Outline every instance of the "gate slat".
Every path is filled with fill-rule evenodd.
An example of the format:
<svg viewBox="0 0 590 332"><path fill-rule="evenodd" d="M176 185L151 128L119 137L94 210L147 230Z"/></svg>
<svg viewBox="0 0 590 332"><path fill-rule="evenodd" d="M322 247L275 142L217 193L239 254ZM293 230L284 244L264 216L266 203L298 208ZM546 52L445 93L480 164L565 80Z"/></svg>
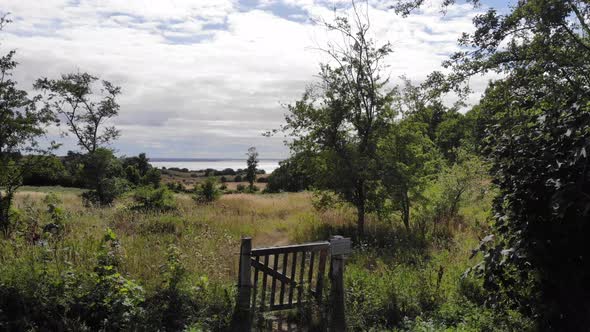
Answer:
<svg viewBox="0 0 590 332"><path fill-rule="evenodd" d="M263 311L265 307L266 296L267 280L268 274L263 269L263 277L262 290L261 307ZM267 267L268 267L269 261L269 255L265 255L264 258L264 266Z"/></svg>
<svg viewBox="0 0 590 332"><path fill-rule="evenodd" d="M330 242L317 242L306 244L277 247L252 249L250 253L250 267L255 275L249 277L253 279L253 288L252 297L249 302L261 312L289 309L305 303L304 289L317 300L321 301L327 257L329 253ZM266 295L270 286L270 296ZM262 279L259 283L260 277L259 273L262 273ZM281 283L279 291L278 287L277 282ZM271 278L270 285L267 278ZM256 298L261 295L260 301ZM257 289L261 287L261 292Z"/></svg>
<svg viewBox="0 0 590 332"><path fill-rule="evenodd" d="M309 268L308 279L309 290L313 293L313 289L312 285L313 275L314 265L315 253L313 250L311 253Z"/></svg>
<svg viewBox="0 0 590 332"><path fill-rule="evenodd" d="M301 265L299 278L298 297L298 303L302 303L302 295L304 284L304 276L305 264L306 256L307 256L306 252L302 252L301 259Z"/></svg>
<svg viewBox="0 0 590 332"><path fill-rule="evenodd" d="M291 274L291 280L293 280L294 281L296 276L297 256L297 252L294 252L292 257ZM293 284L290 284L289 287L289 294L288 301L290 305L292 304L293 296L293 292L295 287L297 287Z"/></svg>
<svg viewBox="0 0 590 332"><path fill-rule="evenodd" d="M287 276L288 255L288 253L284 253L283 255L282 270L282 274L285 276ZM284 299L286 282L284 281L281 282L280 299L279 304L284 304Z"/></svg>
<svg viewBox="0 0 590 332"><path fill-rule="evenodd" d="M270 305L271 307L274 306L275 302L276 282L277 279L273 277L272 280L271 292ZM273 270L277 271L278 267L278 264L279 254L274 254L274 257Z"/></svg>
<svg viewBox="0 0 590 332"><path fill-rule="evenodd" d="M328 253L326 249L320 251L319 263L318 270L318 277L316 287L316 298L321 301L322 294L324 277L326 261Z"/></svg>
<svg viewBox="0 0 590 332"><path fill-rule="evenodd" d="M253 293L252 304L252 308L256 308L257 291L258 287L258 281L259 269L256 267L254 267L254 274ZM257 256L256 256L256 261L259 261L261 257Z"/></svg>

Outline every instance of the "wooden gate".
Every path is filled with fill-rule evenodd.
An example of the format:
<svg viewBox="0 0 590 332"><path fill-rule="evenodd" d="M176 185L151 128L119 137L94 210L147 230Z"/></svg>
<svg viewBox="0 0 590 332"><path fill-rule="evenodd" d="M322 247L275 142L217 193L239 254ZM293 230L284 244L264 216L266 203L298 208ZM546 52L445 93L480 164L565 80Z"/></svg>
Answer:
<svg viewBox="0 0 590 332"><path fill-rule="evenodd" d="M237 308L243 322L251 316L254 311L263 312L296 308L310 300L321 302L328 255L331 257L330 279L332 283L332 307L342 308L337 311L343 311L344 300L342 287L343 257L350 252L350 240L337 236L328 241L309 243L304 244L252 249L251 237L243 238L241 243L239 272Z"/></svg>

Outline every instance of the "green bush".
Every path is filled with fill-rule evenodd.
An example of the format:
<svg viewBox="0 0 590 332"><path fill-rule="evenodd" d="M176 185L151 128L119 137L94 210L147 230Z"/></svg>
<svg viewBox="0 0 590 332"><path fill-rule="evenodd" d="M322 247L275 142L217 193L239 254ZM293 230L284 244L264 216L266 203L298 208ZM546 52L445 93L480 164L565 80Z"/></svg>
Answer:
<svg viewBox="0 0 590 332"><path fill-rule="evenodd" d="M155 168L150 168L146 173L141 180L142 185L150 185L156 188L160 186L161 178L161 171Z"/></svg>
<svg viewBox="0 0 590 332"><path fill-rule="evenodd" d="M135 204L132 209L146 211L167 211L175 209L175 204L174 197L171 191L166 187L154 188L150 186L137 188L132 196L135 202Z"/></svg>
<svg viewBox="0 0 590 332"><path fill-rule="evenodd" d="M217 183L214 177L208 178L196 188L196 192L194 196L195 201L202 203L208 203L212 202L216 200L221 196L221 192L217 187Z"/></svg>
<svg viewBox="0 0 590 332"><path fill-rule="evenodd" d="M196 281L189 281L178 249L172 245L168 248L168 259L162 270L164 280L161 286L147 293L141 285L125 276L122 245L113 231L108 228L101 241L92 245L98 248L95 265L89 270L74 270L74 266L58 261L54 249L33 245L30 250L36 253L24 257L20 266L0 266L0 330L5 331L178 331L190 326L207 331L224 331L228 329L234 306L235 289L229 286L210 283L207 277L202 276Z"/></svg>
<svg viewBox="0 0 590 332"><path fill-rule="evenodd" d="M118 271L121 265L120 244L112 230L108 229L102 241L95 270L95 284L91 292L81 299L81 302L87 302L86 310L91 309L83 314L91 328L102 330L130 330L141 321L144 311L142 307L145 295L142 287L133 281L126 278Z"/></svg>
<svg viewBox="0 0 590 332"><path fill-rule="evenodd" d="M322 190L314 190L312 196L312 204L315 210L322 212L336 207L337 205L341 203L341 200L334 192Z"/></svg>
<svg viewBox="0 0 590 332"><path fill-rule="evenodd" d="M96 205L100 206L112 204L116 198L117 198L127 191L128 191L130 187L129 183L126 179L122 178L107 178L100 181L97 189L88 191L83 193L82 196L85 205Z"/></svg>

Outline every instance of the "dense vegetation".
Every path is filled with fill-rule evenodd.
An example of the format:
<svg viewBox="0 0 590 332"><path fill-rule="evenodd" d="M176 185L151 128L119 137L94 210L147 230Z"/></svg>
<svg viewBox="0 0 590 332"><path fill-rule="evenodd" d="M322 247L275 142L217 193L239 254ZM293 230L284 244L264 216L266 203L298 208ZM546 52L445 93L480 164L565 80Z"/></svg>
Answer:
<svg viewBox="0 0 590 332"><path fill-rule="evenodd" d="M256 188L258 153L251 147L245 170L163 170L164 175L188 174L202 179L191 188L172 182L162 186L162 172L151 167L145 155L117 158L108 146L120 135L108 122L120 112L116 99L122 89L103 80L101 94L93 93L99 78L83 73L63 75L59 80L39 79L34 86L45 94L31 98L9 78L16 67L13 50L1 58L0 151L0 330L226 330L233 313L239 237L248 233L256 246L322 240L335 233L352 237L355 251L348 261L345 277L347 324L351 330L508 330L587 330L590 326L588 250L590 199L588 156L590 145L590 8L585 1L531 0L519 2L502 15L493 9L474 18L475 31L460 38L462 49L445 63L449 74L433 73L419 86L404 78L400 86L392 87L382 67L392 45L371 40L369 16L353 3L352 16L317 22L342 36L343 45L329 44L324 49L332 61L321 65L318 78L288 110L282 131L290 136L291 156L263 181L269 182L262 193ZM65 120L65 132L75 137L81 150L60 158L52 155L55 144L40 144L46 126ZM488 86L479 104L467 109L462 102L471 76L491 71L501 75ZM400 0L391 4L405 16L424 4L422 0ZM45 194L24 184L80 187ZM290 318L314 325L314 312L303 311ZM228 195L227 181L248 181L235 187L242 194ZM453 106L443 102L450 92L460 98Z"/></svg>

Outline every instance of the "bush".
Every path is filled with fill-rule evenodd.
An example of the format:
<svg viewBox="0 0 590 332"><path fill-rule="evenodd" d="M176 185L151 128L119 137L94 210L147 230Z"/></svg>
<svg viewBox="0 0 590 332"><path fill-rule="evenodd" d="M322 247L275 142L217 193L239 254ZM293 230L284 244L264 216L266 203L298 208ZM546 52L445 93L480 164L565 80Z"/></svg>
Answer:
<svg viewBox="0 0 590 332"><path fill-rule="evenodd" d="M197 202L202 203L208 203L212 202L216 200L221 196L221 192L217 187L217 183L215 178L208 178L196 188L196 192L194 198Z"/></svg>
<svg viewBox="0 0 590 332"><path fill-rule="evenodd" d="M334 208L341 203L341 199L334 193L330 191L320 190L314 190L312 197L312 205L316 210L322 212Z"/></svg>
<svg viewBox="0 0 590 332"><path fill-rule="evenodd" d="M243 180L242 176L240 175L236 175L234 178L234 182L242 182Z"/></svg>
<svg viewBox="0 0 590 332"><path fill-rule="evenodd" d="M151 185L154 187L158 187L160 186L161 178L161 173L158 169L154 168L150 168L146 173L141 180L142 185Z"/></svg>
<svg viewBox="0 0 590 332"><path fill-rule="evenodd" d="M290 192L296 192L305 190L309 188L313 182L311 176L307 175L315 173L306 169L309 163L304 157L303 155L294 155L294 156L279 163L280 166L271 173L267 178L268 186L267 184L266 191L270 193L274 193L283 191Z"/></svg>
<svg viewBox="0 0 590 332"><path fill-rule="evenodd" d="M246 186L243 184L238 184L236 188L237 191L240 192L244 192L246 190Z"/></svg>
<svg viewBox="0 0 590 332"><path fill-rule="evenodd" d="M115 199L125 192L129 190L130 186L129 182L125 179L121 178L108 178L100 181L97 189L88 191L82 194L83 201L87 205L109 205L113 203Z"/></svg>
<svg viewBox="0 0 590 332"><path fill-rule="evenodd" d="M84 309L92 309L83 314L92 329L103 330L128 330L140 322L143 314L143 309L141 306L144 300L144 289L132 280L128 280L119 273L119 267L121 263L120 250L120 246L116 236L112 230L108 228L101 245L98 258L98 263L95 269L96 279L96 283L93 290L80 300L88 303Z"/></svg>
<svg viewBox="0 0 590 332"><path fill-rule="evenodd" d="M155 188L148 186L136 189L134 193L133 198L135 202L133 209L145 211L167 211L171 210L175 208L175 203L173 195L171 191L167 187Z"/></svg>

